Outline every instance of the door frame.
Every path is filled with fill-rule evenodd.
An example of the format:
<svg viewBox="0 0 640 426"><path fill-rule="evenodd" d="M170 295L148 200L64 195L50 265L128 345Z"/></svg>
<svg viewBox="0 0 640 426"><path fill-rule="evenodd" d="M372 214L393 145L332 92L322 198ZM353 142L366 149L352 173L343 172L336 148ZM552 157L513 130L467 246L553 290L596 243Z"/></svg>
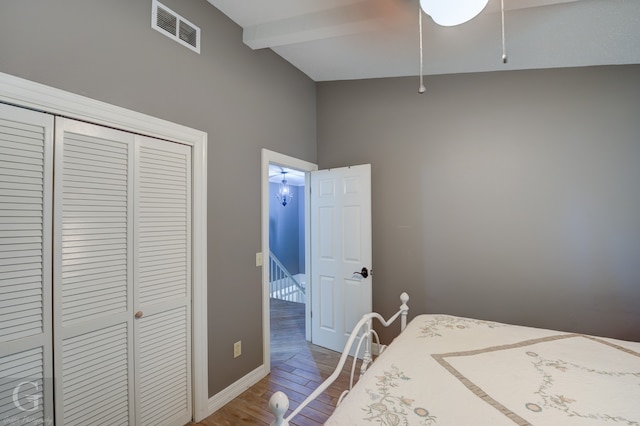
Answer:
<svg viewBox="0 0 640 426"><path fill-rule="evenodd" d="M269 269L268 265L269 247L269 205L270 201L269 184L269 163L305 172L305 192L310 186L310 172L318 170L318 165L293 157L263 148L261 152L261 219L262 225L261 250L263 259L262 266L263 331L263 364L266 368L267 373L271 371L270 354L270 330ZM305 220L305 273L310 277L311 254L310 227L310 197L305 196L304 216ZM312 282L307 278L307 303L305 303L305 336L307 340L311 340L311 307L310 298Z"/></svg>
<svg viewBox="0 0 640 426"><path fill-rule="evenodd" d="M192 303L192 411L193 419L197 422L208 416L208 351L207 318L207 178L207 133L140 113L10 75L0 72L0 102L75 119L157 138L189 145L192 147Z"/></svg>

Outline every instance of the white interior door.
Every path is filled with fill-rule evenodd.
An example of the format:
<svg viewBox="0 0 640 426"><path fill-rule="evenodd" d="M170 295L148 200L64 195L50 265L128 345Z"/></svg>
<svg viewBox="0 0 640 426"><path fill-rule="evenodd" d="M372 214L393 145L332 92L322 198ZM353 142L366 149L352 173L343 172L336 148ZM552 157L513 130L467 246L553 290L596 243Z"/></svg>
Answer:
<svg viewBox="0 0 640 426"><path fill-rule="evenodd" d="M311 172L311 237L312 343L337 351L342 351L352 329L362 316L372 310L372 278L370 273L372 266L371 225L371 169L369 164L342 168ZM368 273L360 274L365 267Z"/></svg>
<svg viewBox="0 0 640 426"><path fill-rule="evenodd" d="M51 295L51 215L47 213L51 211L53 171L53 116L6 105L0 103L0 419L8 424L50 424L53 418L53 385Z"/></svg>

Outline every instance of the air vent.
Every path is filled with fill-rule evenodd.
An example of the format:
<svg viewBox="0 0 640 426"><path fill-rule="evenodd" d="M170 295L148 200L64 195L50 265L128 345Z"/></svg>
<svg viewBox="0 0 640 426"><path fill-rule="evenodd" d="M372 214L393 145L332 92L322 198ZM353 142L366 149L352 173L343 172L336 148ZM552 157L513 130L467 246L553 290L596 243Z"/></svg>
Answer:
<svg viewBox="0 0 640 426"><path fill-rule="evenodd" d="M200 28L194 25L158 1L154 0L152 12L152 28L153 28L194 51L200 54Z"/></svg>

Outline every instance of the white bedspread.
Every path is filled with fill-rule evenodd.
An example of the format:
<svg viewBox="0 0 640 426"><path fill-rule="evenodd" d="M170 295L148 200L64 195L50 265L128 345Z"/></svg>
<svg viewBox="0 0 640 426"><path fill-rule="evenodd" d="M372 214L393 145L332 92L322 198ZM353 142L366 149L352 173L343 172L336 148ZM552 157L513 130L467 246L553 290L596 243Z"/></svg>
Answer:
<svg viewBox="0 0 640 426"><path fill-rule="evenodd" d="M615 340L443 315L422 315L415 318L376 361L326 423L330 425L502 425L602 425L640 425L640 343Z"/></svg>

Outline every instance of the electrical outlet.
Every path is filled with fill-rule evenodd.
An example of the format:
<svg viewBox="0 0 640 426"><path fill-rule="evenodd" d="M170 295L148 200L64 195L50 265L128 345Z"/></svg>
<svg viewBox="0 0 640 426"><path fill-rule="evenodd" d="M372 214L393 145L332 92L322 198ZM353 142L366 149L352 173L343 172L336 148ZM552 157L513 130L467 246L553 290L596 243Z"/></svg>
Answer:
<svg viewBox="0 0 640 426"><path fill-rule="evenodd" d="M241 345L241 341L239 341L234 343L233 354L234 354L234 358L236 358L240 356L242 351Z"/></svg>

